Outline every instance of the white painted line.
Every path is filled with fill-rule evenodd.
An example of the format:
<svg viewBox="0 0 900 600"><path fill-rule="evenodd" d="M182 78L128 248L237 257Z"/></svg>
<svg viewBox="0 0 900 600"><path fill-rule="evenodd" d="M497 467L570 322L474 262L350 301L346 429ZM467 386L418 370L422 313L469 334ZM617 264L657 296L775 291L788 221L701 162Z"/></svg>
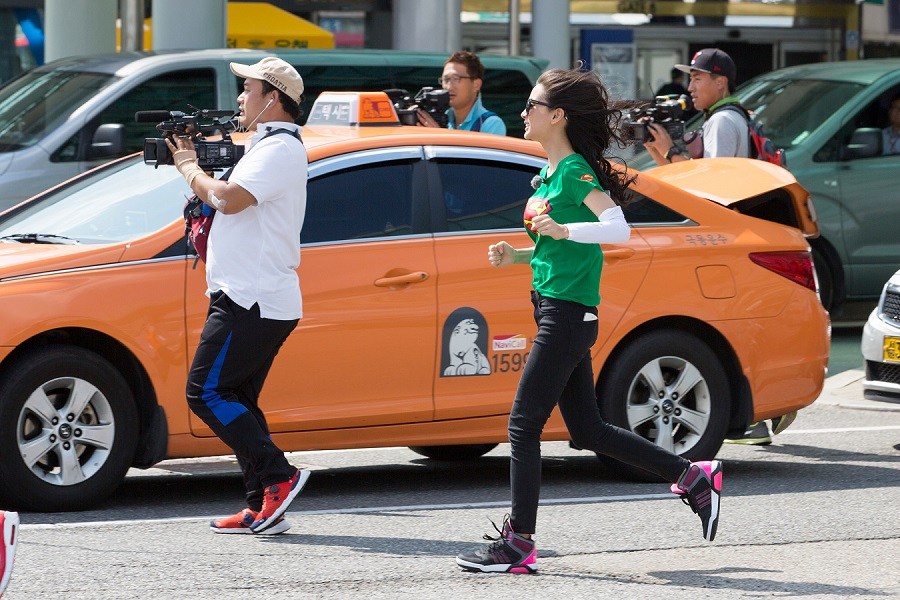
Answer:
<svg viewBox="0 0 900 600"><path fill-rule="evenodd" d="M509 507L509 500L504 501L446 504L400 505L394 506L348 508L344 509L329 509L302 511L287 511L286 516L294 517L348 514L373 514L395 512L414 512L436 510L452 510ZM206 521L221 517L221 515L178 517L155 519L145 519L44 524L20 524L21 529L47 530L70 529L89 527L118 526L173 523L196 521ZM667 499L677 499L673 493L651 494L547 499L540 500L540 505L584 504Z"/></svg>
<svg viewBox="0 0 900 600"><path fill-rule="evenodd" d="M863 432L886 431L900 430L900 425L896 426L882 426L860 427L837 428L825 429L813 429L799 430L789 429L779 434L778 437L789 435L800 435L819 434L832 433Z"/></svg>

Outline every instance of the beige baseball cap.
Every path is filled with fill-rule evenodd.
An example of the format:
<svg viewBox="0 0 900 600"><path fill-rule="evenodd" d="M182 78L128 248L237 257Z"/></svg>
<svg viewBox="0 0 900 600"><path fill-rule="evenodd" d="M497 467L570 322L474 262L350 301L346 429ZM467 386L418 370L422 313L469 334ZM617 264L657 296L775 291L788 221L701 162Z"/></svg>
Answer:
<svg viewBox="0 0 900 600"><path fill-rule="evenodd" d="M236 76L267 81L299 104L304 88L304 84L302 78L294 67L280 58L272 57L267 57L252 65L245 65L238 63L230 62L230 69Z"/></svg>

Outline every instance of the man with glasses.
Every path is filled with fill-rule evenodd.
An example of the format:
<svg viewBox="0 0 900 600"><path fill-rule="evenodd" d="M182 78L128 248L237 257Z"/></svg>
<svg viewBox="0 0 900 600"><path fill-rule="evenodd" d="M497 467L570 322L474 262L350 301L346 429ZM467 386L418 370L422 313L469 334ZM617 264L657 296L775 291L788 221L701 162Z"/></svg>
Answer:
<svg viewBox="0 0 900 600"><path fill-rule="evenodd" d="M480 95L485 68L476 54L466 51L459 51L450 56L445 63L442 75L439 79L442 88L448 91L450 107L447 111L449 129L456 129L506 135L506 127L501 117L483 107ZM438 123L422 109L417 111L420 125L430 127L439 127Z"/></svg>

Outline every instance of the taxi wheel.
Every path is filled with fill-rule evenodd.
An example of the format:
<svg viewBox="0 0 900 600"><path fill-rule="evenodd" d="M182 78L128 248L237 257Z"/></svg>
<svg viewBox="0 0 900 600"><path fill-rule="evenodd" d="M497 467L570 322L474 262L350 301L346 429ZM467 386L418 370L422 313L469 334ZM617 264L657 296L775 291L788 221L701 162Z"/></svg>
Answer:
<svg viewBox="0 0 900 600"><path fill-rule="evenodd" d="M495 448L499 444L474 444L470 445L427 446L411 446L409 447L413 452L434 460L444 461L457 460L473 460L478 458Z"/></svg>
<svg viewBox="0 0 900 600"><path fill-rule="evenodd" d="M608 422L631 431L671 452L693 461L713 458L723 443L730 416L731 394L724 368L711 348L697 336L681 331L652 331L629 341L626 348L603 367L598 384L598 402L601 413ZM640 481L661 481L657 476L603 455L597 455L605 466L622 477Z"/></svg>
<svg viewBox="0 0 900 600"><path fill-rule="evenodd" d="M137 415L131 391L123 378L108 361L96 354L73 346L43 347L26 353L4 371L0 380L0 506L35 511L64 511L85 509L105 499L122 482L134 456L138 431Z"/></svg>

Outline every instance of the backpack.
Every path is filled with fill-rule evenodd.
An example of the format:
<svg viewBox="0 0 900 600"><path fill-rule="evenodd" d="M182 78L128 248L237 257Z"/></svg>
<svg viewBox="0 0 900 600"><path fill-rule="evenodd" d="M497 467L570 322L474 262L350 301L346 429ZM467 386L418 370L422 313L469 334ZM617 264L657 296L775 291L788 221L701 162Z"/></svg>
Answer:
<svg viewBox="0 0 900 600"><path fill-rule="evenodd" d="M738 112L744 116L747 121L750 140L750 158L755 158L766 161L784 168L786 163L783 149L777 148L774 143L765 133L761 124L754 121L750 112L742 106L734 104L727 104L719 110L730 110Z"/></svg>
<svg viewBox="0 0 900 600"><path fill-rule="evenodd" d="M481 131L481 127L485 121L489 118L494 116L498 116L497 114L491 111L486 111L474 122L470 131L479 132Z"/></svg>
<svg viewBox="0 0 900 600"><path fill-rule="evenodd" d="M188 198L184 206L183 213L189 254L193 250L198 259L206 263L208 239L216 212L214 208L205 203L196 194ZM285 133L301 138L298 133L283 128L267 131L263 138L276 134ZM226 181L233 170L233 166L219 179ZM196 259L193 266L196 267Z"/></svg>

